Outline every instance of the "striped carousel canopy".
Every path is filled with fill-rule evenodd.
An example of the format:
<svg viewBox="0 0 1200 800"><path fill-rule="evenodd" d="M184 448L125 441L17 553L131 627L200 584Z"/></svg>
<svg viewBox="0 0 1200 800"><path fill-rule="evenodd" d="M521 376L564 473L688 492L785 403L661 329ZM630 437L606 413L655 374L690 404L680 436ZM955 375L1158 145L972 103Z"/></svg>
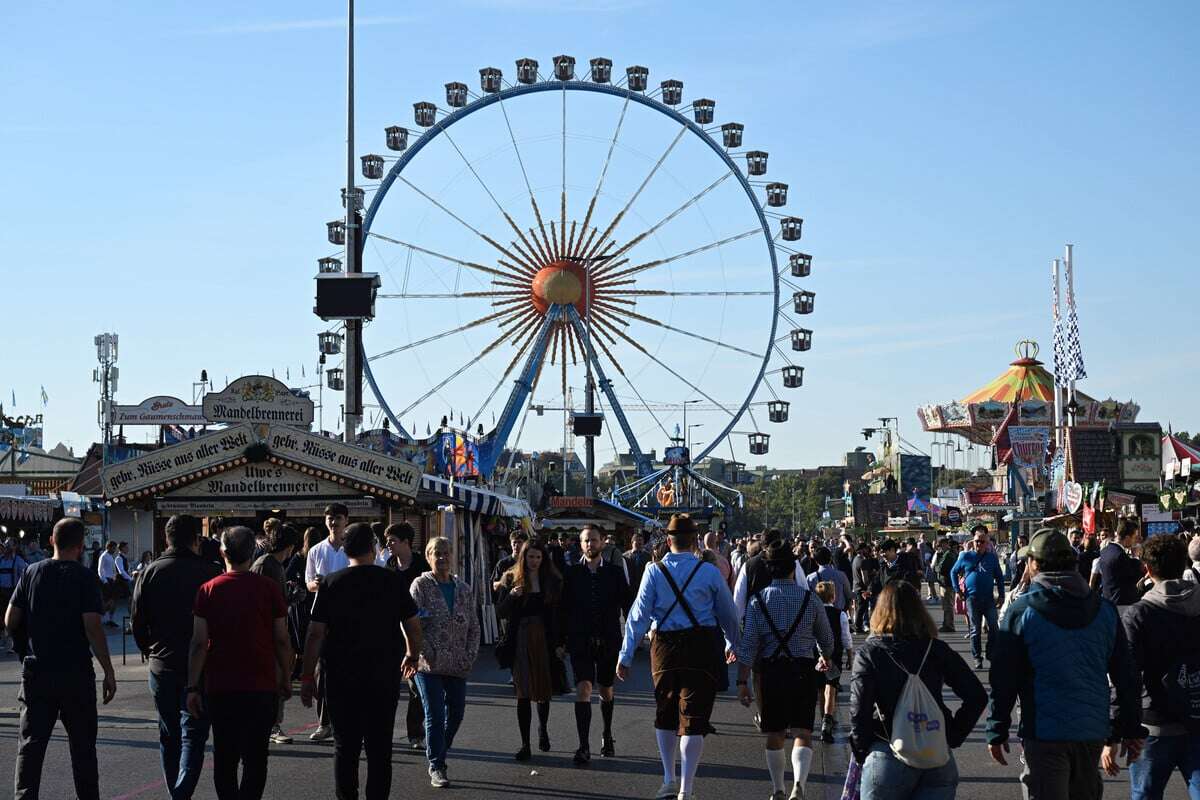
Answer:
<svg viewBox="0 0 1200 800"><path fill-rule="evenodd" d="M1011 363L1008 369L985 386L962 399L963 404L983 403L989 401L1011 403L1033 399L1051 402L1054 395L1054 378L1035 357L1036 349L1030 354L1024 355Z"/></svg>

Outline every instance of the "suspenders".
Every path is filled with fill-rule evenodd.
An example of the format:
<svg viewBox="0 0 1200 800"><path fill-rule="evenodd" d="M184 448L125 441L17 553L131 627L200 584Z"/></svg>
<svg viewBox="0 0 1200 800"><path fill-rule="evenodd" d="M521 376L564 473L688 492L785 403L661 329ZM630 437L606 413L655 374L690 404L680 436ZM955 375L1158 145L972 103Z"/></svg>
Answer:
<svg viewBox="0 0 1200 800"><path fill-rule="evenodd" d="M805 611L813 592L806 592L797 615L786 635L782 635L769 613L760 592L756 592L755 596L758 600L764 617L777 640L777 646L774 654L768 660L774 661L782 658L793 660L790 652L787 648L788 643L795 633L804 617Z"/></svg>

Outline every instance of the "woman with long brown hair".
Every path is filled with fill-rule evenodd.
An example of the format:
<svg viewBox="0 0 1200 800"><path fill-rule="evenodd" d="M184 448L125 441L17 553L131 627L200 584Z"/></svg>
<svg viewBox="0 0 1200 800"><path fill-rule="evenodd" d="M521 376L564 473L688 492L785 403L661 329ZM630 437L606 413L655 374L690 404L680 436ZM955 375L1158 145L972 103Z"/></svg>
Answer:
<svg viewBox="0 0 1200 800"><path fill-rule="evenodd" d="M495 647L500 666L510 668L517 700L517 715L523 745L514 757L520 762L531 758L530 736L532 703L537 703L539 724L539 749L546 753L551 747L547 729L551 696L566 692L565 673L560 667L563 647L557 622L558 606L561 594L562 579L541 541L536 539L523 543L515 564L503 575L496 608L498 616L507 620L505 638Z"/></svg>
<svg viewBox="0 0 1200 800"><path fill-rule="evenodd" d="M871 634L855 655L851 688L851 750L862 768L861 800L900 800L907 798L926 800L951 800L955 795L959 776L951 750L963 744L987 704L987 692L962 657L937 637L937 629L917 590L908 582L896 581L886 583L878 597L870 621ZM947 762L924 769L908 765L893 748L911 721L896 718L897 706L909 677L918 676L942 712ZM952 713L942 700L943 682L963 701L958 711Z"/></svg>

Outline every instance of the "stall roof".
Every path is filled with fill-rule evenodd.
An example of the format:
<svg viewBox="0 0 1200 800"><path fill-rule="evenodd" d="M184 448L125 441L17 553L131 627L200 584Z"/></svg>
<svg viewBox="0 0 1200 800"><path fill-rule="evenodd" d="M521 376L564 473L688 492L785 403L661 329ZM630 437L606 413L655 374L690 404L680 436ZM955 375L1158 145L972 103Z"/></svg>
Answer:
<svg viewBox="0 0 1200 800"><path fill-rule="evenodd" d="M550 519L566 517L572 518L592 516L619 523L650 529L661 528L662 524L659 520L646 516L615 503L598 498L574 497L573 496L551 498L551 506L541 516Z"/></svg>
<svg viewBox="0 0 1200 800"><path fill-rule="evenodd" d="M532 516L532 511L525 500L498 493L482 487L473 486L459 481L453 482L437 476L426 474L422 476L420 489L423 494L436 496L441 501L450 500L475 512L490 515L499 515L519 518Z"/></svg>

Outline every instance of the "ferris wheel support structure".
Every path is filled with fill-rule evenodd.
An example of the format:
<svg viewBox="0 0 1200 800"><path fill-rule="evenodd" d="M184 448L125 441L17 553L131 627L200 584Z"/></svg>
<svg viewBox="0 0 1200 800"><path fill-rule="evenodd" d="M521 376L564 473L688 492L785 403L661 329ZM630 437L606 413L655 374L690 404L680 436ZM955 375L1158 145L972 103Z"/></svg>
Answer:
<svg viewBox="0 0 1200 800"><path fill-rule="evenodd" d="M775 240L768 218L747 175L743 173L729 152L700 125L675 109L639 91L610 84L571 79L541 81L529 84L516 84L482 96L433 122L400 156L384 176L364 216L361 229L353 231L365 241L377 213L391 186L398 180L409 183L400 175L408 163L441 133L473 113L509 99L541 92L581 91L609 95L647 107L671 119L706 143L738 180L754 210L766 242L771 270L775 308L779 308L779 271ZM534 338L524 365L495 428L479 442L479 460L482 474L490 475L534 385L547 350L547 341L554 323L565 320L585 346L585 361L599 376L598 386L609 402L634 457L639 477L652 473L651 464L641 448L609 380L604 374L591 342L592 305L586 305L586 323L571 304L549 308ZM725 427L694 460L700 460L725 440L750 405L767 372L772 347L765 347L756 377L739 409L720 407L730 415ZM360 355L363 373L386 416L401 439L414 440L379 389L364 347ZM617 334L706 398L707 394L666 365L622 332ZM778 314L771 315L769 343L776 341ZM613 267L609 268L606 280L627 275ZM629 273L674 259L667 259L627 269ZM619 220L619 214L602 237L601 243ZM745 234L730 238L741 239Z"/></svg>

